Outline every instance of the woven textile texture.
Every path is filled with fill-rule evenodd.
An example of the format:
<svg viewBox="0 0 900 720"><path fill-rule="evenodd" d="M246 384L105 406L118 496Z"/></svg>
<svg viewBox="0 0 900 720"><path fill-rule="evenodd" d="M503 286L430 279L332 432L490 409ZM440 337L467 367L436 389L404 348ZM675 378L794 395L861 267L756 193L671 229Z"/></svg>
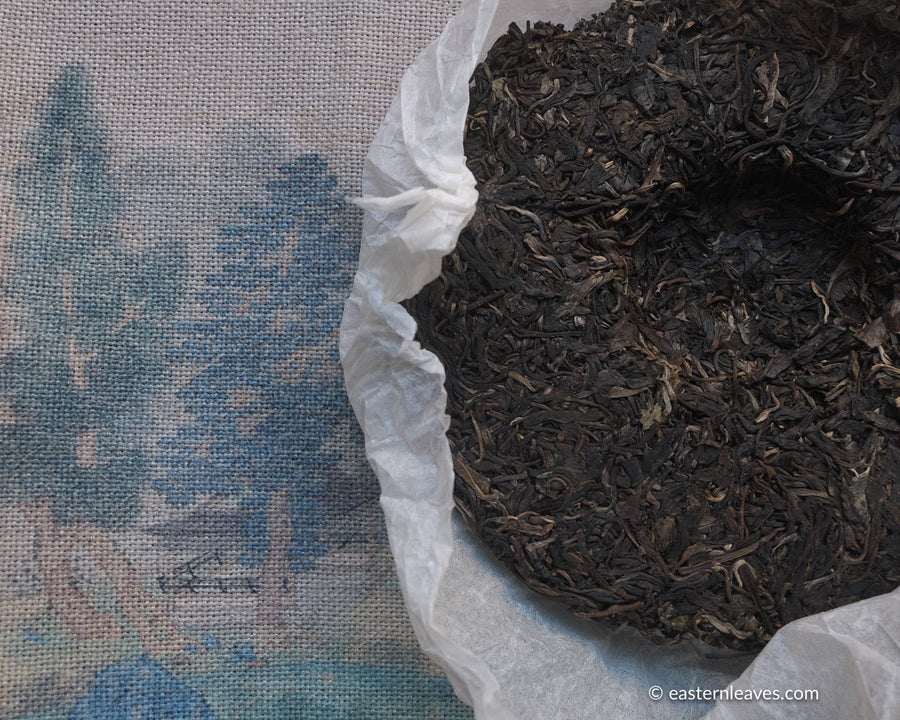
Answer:
<svg viewBox="0 0 900 720"><path fill-rule="evenodd" d="M472 716L416 645L399 592L378 503L378 487L365 462L361 435L346 399L337 354L337 327L358 254L362 214L353 206L365 153L407 66L456 10L457 1L209 0L189 3L170 0L4 0L0 5L0 719L323 719L468 718Z"/></svg>

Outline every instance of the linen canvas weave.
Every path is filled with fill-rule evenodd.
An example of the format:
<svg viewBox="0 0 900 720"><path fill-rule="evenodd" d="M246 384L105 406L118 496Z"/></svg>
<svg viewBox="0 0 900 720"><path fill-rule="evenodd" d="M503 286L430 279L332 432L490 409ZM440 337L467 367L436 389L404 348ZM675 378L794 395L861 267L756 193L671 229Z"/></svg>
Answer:
<svg viewBox="0 0 900 720"><path fill-rule="evenodd" d="M400 596L378 504L377 483L366 467L360 432L345 397L337 350L337 329L358 254L362 215L347 200L358 194L362 159L408 64L439 31L457 4L441 0L390 2L96 1L11 0L0 4L0 636L0 718L206 719L463 718L472 716L416 645Z"/></svg>

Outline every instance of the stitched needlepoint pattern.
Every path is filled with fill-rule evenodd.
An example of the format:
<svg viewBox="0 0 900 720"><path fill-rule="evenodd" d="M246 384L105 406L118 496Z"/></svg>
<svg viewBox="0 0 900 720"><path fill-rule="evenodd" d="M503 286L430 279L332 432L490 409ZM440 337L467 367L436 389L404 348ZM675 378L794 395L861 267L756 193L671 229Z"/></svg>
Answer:
<svg viewBox="0 0 900 720"><path fill-rule="evenodd" d="M306 10L270 1L252 10L234 1L193 6L100 2L88 7L16 2L0 10L0 30L9 40L0 55L4 149L0 151L0 719L206 719L471 718L439 671L420 654L402 604L378 504L378 484L366 466L361 435L346 399L337 353L337 330L358 255L361 214L352 204L364 153L405 67L448 18L453 5L434 1L408 17L380 2L337 8L313 1ZM370 83L333 59L353 52L381 74ZM223 101L235 86L252 93L252 103ZM306 66L290 62L285 47L293 47Z"/></svg>

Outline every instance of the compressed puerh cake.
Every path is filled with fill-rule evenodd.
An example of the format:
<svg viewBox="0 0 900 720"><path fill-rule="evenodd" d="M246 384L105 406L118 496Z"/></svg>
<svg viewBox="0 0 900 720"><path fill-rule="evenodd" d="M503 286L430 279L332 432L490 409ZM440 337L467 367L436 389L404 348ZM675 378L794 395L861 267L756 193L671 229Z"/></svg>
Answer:
<svg viewBox="0 0 900 720"><path fill-rule="evenodd" d="M692 636L709 645L747 650L758 648L790 620L893 590L900 582L900 240L900 9L870 0L739 0L729 3L650 0L623 3L570 29L544 24L508 30L473 75L464 149L481 196L475 215L437 279L406 305L419 322L419 339L446 367L457 506L488 548L538 592L563 600L580 616L628 623L659 643Z"/></svg>

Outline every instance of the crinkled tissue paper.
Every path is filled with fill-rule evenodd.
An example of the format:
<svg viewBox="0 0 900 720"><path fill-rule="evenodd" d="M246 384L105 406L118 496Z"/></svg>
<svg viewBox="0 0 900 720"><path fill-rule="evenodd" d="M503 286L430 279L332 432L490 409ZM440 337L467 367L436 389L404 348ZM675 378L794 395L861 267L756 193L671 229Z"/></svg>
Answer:
<svg viewBox="0 0 900 720"><path fill-rule="evenodd" d="M489 557L452 513L453 468L446 433L448 422L442 364L414 340L415 323L399 304L440 274L441 258L453 249L458 235L473 214L477 193L463 154L463 131L468 102L468 82L476 64L511 22L546 20L571 26L576 20L607 9L609 1L465 0L439 37L406 72L390 110L371 147L364 170L362 207L366 210L358 271L342 322L340 344L348 394L365 434L366 454L381 484L383 507L402 592L422 648L445 669L458 695L474 707L477 720L704 718L708 720L842 719L893 720L900 717L900 591L799 620L783 628L758 656L733 655L687 642L660 648L631 630L579 620L552 602L538 597ZM735 698L739 689L750 695L801 690L817 690L818 700L786 701ZM703 700L701 693L730 687L732 700ZM694 699L678 700L693 689Z"/></svg>

